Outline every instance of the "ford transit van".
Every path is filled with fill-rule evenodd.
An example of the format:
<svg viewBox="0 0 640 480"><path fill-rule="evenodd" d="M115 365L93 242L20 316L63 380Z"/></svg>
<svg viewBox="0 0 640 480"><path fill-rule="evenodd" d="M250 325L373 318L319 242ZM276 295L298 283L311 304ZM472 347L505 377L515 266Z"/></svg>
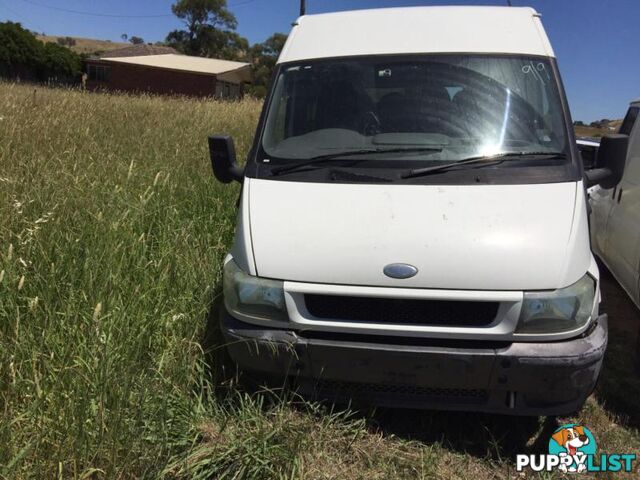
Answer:
<svg viewBox="0 0 640 480"><path fill-rule="evenodd" d="M208 139L214 172L221 182L242 182L234 243L224 263L224 304L219 321L230 357L246 372L283 379L304 395L385 405L537 415L565 414L579 409L597 382L607 341L607 317L599 313L599 272L590 249L585 178L556 61L538 14L530 8L474 7L417 7L369 10L302 16L297 20L282 51L246 164L237 164L232 138L218 135ZM611 173L603 167L588 180L597 183Z"/></svg>

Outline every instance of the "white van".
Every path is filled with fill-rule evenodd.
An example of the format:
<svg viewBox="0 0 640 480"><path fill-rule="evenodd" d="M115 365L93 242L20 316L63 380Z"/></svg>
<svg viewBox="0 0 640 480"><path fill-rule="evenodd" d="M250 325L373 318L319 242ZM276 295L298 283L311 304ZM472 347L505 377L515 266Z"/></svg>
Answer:
<svg viewBox="0 0 640 480"><path fill-rule="evenodd" d="M607 317L599 313L599 272L590 250L584 177L554 54L537 13L530 8L474 7L419 7L366 10L299 17L281 54L246 166L237 165L232 139L220 135L209 138L214 173L221 182L242 181L235 241L224 265L224 305L219 318L231 357L243 370L286 379L301 393L340 401L349 399L385 405L522 414L563 414L579 409L596 384L607 342ZM603 167L592 177L594 182L611 174Z"/></svg>
<svg viewBox="0 0 640 480"><path fill-rule="evenodd" d="M636 305L640 308L640 136L640 123L637 119L640 108L640 99L631 104L616 137L628 142L628 149L623 149L624 172L618 184L611 183L591 188L589 194L592 209L591 220L591 233L594 252L606 265ZM603 138L602 142L610 142L611 136Z"/></svg>

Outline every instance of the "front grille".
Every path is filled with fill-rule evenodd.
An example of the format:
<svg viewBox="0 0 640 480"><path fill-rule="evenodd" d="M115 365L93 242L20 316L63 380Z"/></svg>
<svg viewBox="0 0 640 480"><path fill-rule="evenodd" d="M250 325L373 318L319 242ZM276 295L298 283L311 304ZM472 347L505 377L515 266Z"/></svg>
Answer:
<svg viewBox="0 0 640 480"><path fill-rule="evenodd" d="M408 299L346 296L311 294L305 294L305 301L306 307L310 314L318 319L342 321L433 326L448 326L477 327L486 326L493 322L498 312L499 302L457 301Z"/></svg>
<svg viewBox="0 0 640 480"><path fill-rule="evenodd" d="M352 397L374 397L377 395L391 395L407 397L428 397L441 400L446 399L454 399L480 403L486 401L488 395L486 390L480 389L442 388L408 385L388 384L366 383L320 380L314 386L314 390L317 395L337 394Z"/></svg>

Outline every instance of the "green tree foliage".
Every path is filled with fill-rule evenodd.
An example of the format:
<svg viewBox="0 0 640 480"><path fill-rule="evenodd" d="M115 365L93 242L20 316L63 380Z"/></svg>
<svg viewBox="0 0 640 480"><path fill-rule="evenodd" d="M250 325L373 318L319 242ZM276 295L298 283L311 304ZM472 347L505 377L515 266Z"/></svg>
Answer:
<svg viewBox="0 0 640 480"><path fill-rule="evenodd" d="M136 36L131 36L128 41L134 45L144 44L144 39L140 37Z"/></svg>
<svg viewBox="0 0 640 480"><path fill-rule="evenodd" d="M41 61L43 47L42 42L38 41L32 33L22 27L19 23L6 22L0 24L0 74L11 77L20 76L35 76L35 72Z"/></svg>
<svg viewBox="0 0 640 480"><path fill-rule="evenodd" d="M245 57L249 47L248 41L235 32L237 21L234 15L228 10L226 0L178 0L172 7L173 13L185 23L186 30L175 30L169 33L166 40L168 45L186 54L191 55L237 60Z"/></svg>
<svg viewBox="0 0 640 480"><path fill-rule="evenodd" d="M287 35L282 33L275 33L263 43L253 45L250 51L250 55L253 71L253 84L247 89L250 94L260 98L265 96L274 69L279 55L282 50L287 39Z"/></svg>
<svg viewBox="0 0 640 480"><path fill-rule="evenodd" d="M207 25L219 29L234 30L237 26L237 21L234 15L228 10L226 0L178 0L172 7L172 12L186 23L190 34L195 35L200 27Z"/></svg>
<svg viewBox="0 0 640 480"><path fill-rule="evenodd" d="M11 78L19 77L25 79L46 81L52 79L63 81L72 79L81 72L81 57L71 50L56 43L44 43L36 39L32 33L22 27L19 23L6 22L0 24L0 75L7 76Z"/></svg>
<svg viewBox="0 0 640 480"><path fill-rule="evenodd" d="M58 37L57 40L58 45L71 47L76 45L76 40L72 37L67 36L65 37Z"/></svg>
<svg viewBox="0 0 640 480"><path fill-rule="evenodd" d="M43 52L39 69L39 75L41 79L47 79L51 77L62 78L72 78L78 74L82 70L81 57L67 48L54 43L46 43L43 48Z"/></svg>

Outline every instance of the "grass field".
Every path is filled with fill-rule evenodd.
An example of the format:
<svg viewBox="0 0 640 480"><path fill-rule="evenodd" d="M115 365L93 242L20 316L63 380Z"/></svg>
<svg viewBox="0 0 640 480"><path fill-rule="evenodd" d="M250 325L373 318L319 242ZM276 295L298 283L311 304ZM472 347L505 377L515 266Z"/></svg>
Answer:
<svg viewBox="0 0 640 480"><path fill-rule="evenodd" d="M223 400L212 395L210 353L206 320L220 279L220 265L232 237L238 187L217 185L210 175L205 138L219 131L233 135L241 158L247 153L261 106L252 99L236 103L94 94L0 83L0 479L39 478L157 478L462 479L553 478L549 475L517 474L514 470L515 453L544 453L551 429L567 419L514 418L488 415L384 410L346 413L303 402L233 392ZM640 382L632 370L632 337L614 331L601 387L575 419L595 432L602 452L640 452Z"/></svg>

